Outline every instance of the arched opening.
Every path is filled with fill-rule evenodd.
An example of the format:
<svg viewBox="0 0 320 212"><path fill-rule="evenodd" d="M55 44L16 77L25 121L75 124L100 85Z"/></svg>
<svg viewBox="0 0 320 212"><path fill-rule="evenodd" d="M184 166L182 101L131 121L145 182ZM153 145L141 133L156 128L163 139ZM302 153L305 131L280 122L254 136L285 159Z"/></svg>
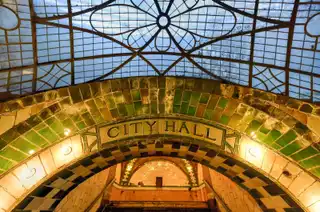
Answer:
<svg viewBox="0 0 320 212"><path fill-rule="evenodd" d="M259 205L247 191L240 187L234 182L220 173L199 164L194 163L194 172L197 172L201 179L199 179L199 185L189 187L177 185L173 186L169 186L163 185L163 187L150 186L120 185L121 180L116 177L118 171L125 169L124 162L111 167L95 175L81 184L67 195L56 207L56 211L128 211L143 211L147 210L168 211L228 211L262 211ZM146 167L139 165L139 160L144 160L143 164L150 164L160 162L166 162L171 164L174 162L167 162L174 160L177 162L183 160L178 158L153 156L143 158L135 159L133 164L131 159L128 164L141 167ZM149 159L151 163L144 162ZM115 179L110 183L109 179ZM174 172L173 169L168 171Z"/></svg>

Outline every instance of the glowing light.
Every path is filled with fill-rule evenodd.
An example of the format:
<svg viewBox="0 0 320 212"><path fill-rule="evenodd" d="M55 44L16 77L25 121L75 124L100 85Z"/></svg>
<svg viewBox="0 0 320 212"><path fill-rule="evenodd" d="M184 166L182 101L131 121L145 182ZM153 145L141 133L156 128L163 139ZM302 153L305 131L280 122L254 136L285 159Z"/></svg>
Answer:
<svg viewBox="0 0 320 212"><path fill-rule="evenodd" d="M35 150L30 150L28 153L31 155L35 153Z"/></svg>
<svg viewBox="0 0 320 212"><path fill-rule="evenodd" d="M64 129L64 134L65 136L69 136L71 132L71 130L67 128Z"/></svg>
<svg viewBox="0 0 320 212"><path fill-rule="evenodd" d="M251 132L251 134L250 134L252 138L255 138L253 139L257 138L257 136L255 132Z"/></svg>
<svg viewBox="0 0 320 212"><path fill-rule="evenodd" d="M61 149L61 151L65 156L70 154L72 151L72 147L70 146L63 146Z"/></svg>
<svg viewBox="0 0 320 212"><path fill-rule="evenodd" d="M127 166L127 170L130 171L133 167L131 164Z"/></svg>
<svg viewBox="0 0 320 212"><path fill-rule="evenodd" d="M311 212L316 212L320 211L320 201L319 201L315 203L310 206L309 209Z"/></svg>

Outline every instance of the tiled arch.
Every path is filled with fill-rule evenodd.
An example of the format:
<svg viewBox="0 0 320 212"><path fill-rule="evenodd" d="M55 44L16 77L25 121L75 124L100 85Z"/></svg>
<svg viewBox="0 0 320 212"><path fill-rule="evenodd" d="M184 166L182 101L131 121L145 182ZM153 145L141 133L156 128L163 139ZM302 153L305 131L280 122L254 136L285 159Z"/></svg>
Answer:
<svg viewBox="0 0 320 212"><path fill-rule="evenodd" d="M52 147L67 138L64 134L65 127L71 130L70 136L76 135L95 134L87 130L102 124L112 124L116 122L129 120L133 118L172 117L183 117L190 120L214 123L231 130L230 133L238 132L242 135L247 135L269 149L274 155L280 154L285 157L278 162L283 162L296 170L302 168L301 173L310 180L310 191L319 186L320 155L319 150L319 130L320 110L318 106L281 96L239 86L222 84L216 81L200 79L168 77L140 77L106 81L80 85L41 93L8 102L0 103L0 128L5 128L0 136L0 169L1 175L0 180L13 170L42 151ZM319 204L319 198L309 203L304 196L302 202L305 207L314 207L310 204ZM281 173L274 178L277 183L289 187L281 182ZM272 165L282 157L272 156ZM34 155L29 155L29 150L34 150ZM303 190L293 194L299 196ZM259 165L252 163L259 170ZM0 184L0 191L5 188ZM310 178L309 173L315 175ZM84 151L90 151L86 147ZM283 165L281 170L287 165Z"/></svg>
<svg viewBox="0 0 320 212"><path fill-rule="evenodd" d="M158 116L160 114L167 116L180 115L216 122L245 134L266 145L293 161L316 176L320 177L320 159L319 130L317 124L320 119L320 110L318 106L281 96L257 90L239 86L222 84L218 81L199 79L167 77L142 77L106 81L75 86L42 93L7 102L0 104L1 120L6 121L0 124L9 129L0 135L0 172L5 172L17 164L29 157L30 150L38 151L51 145L65 138L64 128L71 129L72 134L76 134L98 124L107 122L111 123L118 120L125 120L134 117ZM9 115L18 120L11 126L7 120ZM26 110L32 110L27 116L23 116Z"/></svg>
<svg viewBox="0 0 320 212"><path fill-rule="evenodd" d="M160 145L158 139L137 139L131 140L129 146L127 140L120 141L104 144L101 150L77 161L61 170L40 185L25 198L13 211L21 211L40 210L53 211L62 199L72 190L85 180L104 169L121 162L127 161L135 158L157 156L164 156L184 158L191 161L197 162L214 169L228 177L240 186L249 192L257 202L263 211L271 211L276 209L280 209L288 211L304 211L287 192L263 174L257 171L239 158L234 158L229 154L222 151L213 145L206 144L201 141L197 141L185 138L168 138L161 140Z"/></svg>

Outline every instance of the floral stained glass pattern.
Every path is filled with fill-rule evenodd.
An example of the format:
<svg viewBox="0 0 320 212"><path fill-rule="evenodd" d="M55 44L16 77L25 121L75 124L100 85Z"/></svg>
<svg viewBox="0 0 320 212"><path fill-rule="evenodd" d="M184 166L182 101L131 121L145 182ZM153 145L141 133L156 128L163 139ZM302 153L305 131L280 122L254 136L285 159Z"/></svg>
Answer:
<svg viewBox="0 0 320 212"><path fill-rule="evenodd" d="M313 1L307 2L290 0L264 1L246 0L242 1L194 0L77 0L73 1L47 0L34 0L32 4L27 0L1 1L0 6L0 68L2 72L1 91L11 98L16 95L22 95L69 85L107 79L137 76L180 76L216 79L225 83L238 84L309 101L320 102L320 54L319 43L320 5ZM11 80L19 71L26 72L28 69L28 77L23 77L19 80ZM68 64L68 68L57 68L62 64ZM44 76L54 75L46 82ZM43 67L56 67L51 71L47 69ZM10 17L9 21L3 21L6 17Z"/></svg>

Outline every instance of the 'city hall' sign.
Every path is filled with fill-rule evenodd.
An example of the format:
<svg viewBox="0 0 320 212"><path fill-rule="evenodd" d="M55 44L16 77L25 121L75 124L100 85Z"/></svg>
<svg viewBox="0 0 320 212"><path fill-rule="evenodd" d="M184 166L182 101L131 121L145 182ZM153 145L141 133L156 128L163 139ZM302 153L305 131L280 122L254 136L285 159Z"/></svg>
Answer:
<svg viewBox="0 0 320 212"><path fill-rule="evenodd" d="M133 138L139 136L143 136L158 135L162 137L166 135L184 136L202 140L210 142L215 144L221 146L225 131L221 129L214 126L192 121L185 120L169 119L160 119L147 119L124 122L116 124L105 126L100 128L100 132L101 140L102 144L112 141L128 138Z"/></svg>

